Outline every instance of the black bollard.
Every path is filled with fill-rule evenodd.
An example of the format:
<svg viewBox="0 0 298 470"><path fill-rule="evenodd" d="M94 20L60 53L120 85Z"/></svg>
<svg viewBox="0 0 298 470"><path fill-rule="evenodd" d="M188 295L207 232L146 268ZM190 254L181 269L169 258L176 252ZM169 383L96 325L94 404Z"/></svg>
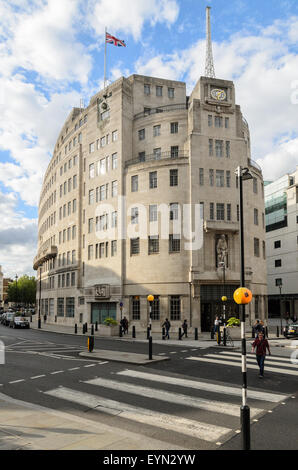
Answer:
<svg viewBox="0 0 298 470"><path fill-rule="evenodd" d="M86 326L84 323L82 326L82 333L85 334L86 332Z"/></svg>
<svg viewBox="0 0 298 470"><path fill-rule="evenodd" d="M96 320L95 327L95 331L98 331L98 323Z"/></svg>
<svg viewBox="0 0 298 470"><path fill-rule="evenodd" d="M179 328L178 333L178 339L181 340L182 340L182 337L181 328Z"/></svg>
<svg viewBox="0 0 298 470"><path fill-rule="evenodd" d="M162 340L165 340L165 327L162 327Z"/></svg>
<svg viewBox="0 0 298 470"><path fill-rule="evenodd" d="M88 330L88 324L86 321L85 326L85 331L87 334Z"/></svg>
<svg viewBox="0 0 298 470"><path fill-rule="evenodd" d="M195 328L195 340L198 340L198 328Z"/></svg>
<svg viewBox="0 0 298 470"><path fill-rule="evenodd" d="M88 339L88 351L91 353L93 351L94 347L94 336L89 336Z"/></svg>
<svg viewBox="0 0 298 470"><path fill-rule="evenodd" d="M94 326L92 323L91 328L91 336L94 336Z"/></svg>
<svg viewBox="0 0 298 470"><path fill-rule="evenodd" d="M147 338L149 341L150 333L150 327L147 327Z"/></svg>
<svg viewBox="0 0 298 470"><path fill-rule="evenodd" d="M149 360L152 360L152 337L150 334L149 339Z"/></svg>
<svg viewBox="0 0 298 470"><path fill-rule="evenodd" d="M135 338L136 338L136 330L134 325L132 328L132 337Z"/></svg>
<svg viewBox="0 0 298 470"><path fill-rule="evenodd" d="M279 327L277 325L277 331L276 336L279 337Z"/></svg>
<svg viewBox="0 0 298 470"><path fill-rule="evenodd" d="M77 324L75 324L75 334L77 334Z"/></svg>
<svg viewBox="0 0 298 470"><path fill-rule="evenodd" d="M223 345L226 346L226 329L224 326L223 331Z"/></svg>
<svg viewBox="0 0 298 470"><path fill-rule="evenodd" d="M122 337L122 325L119 325L119 337Z"/></svg>

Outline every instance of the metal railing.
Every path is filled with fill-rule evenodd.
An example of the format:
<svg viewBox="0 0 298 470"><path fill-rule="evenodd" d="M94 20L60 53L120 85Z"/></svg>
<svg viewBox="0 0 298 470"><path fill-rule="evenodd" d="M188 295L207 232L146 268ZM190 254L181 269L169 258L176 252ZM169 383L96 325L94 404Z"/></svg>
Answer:
<svg viewBox="0 0 298 470"><path fill-rule="evenodd" d="M188 158L189 156L188 152L184 151L178 150L178 152L173 152L169 151L163 152L156 154L143 155L140 157L126 161L125 165L126 167L132 165L145 162L154 161L158 161L166 159L171 159Z"/></svg>
<svg viewBox="0 0 298 470"><path fill-rule="evenodd" d="M174 111L185 110L187 109L187 104L185 103L181 103L179 104L166 105L164 106L153 108L149 108L140 113L139 113L134 116L134 120L158 113Z"/></svg>

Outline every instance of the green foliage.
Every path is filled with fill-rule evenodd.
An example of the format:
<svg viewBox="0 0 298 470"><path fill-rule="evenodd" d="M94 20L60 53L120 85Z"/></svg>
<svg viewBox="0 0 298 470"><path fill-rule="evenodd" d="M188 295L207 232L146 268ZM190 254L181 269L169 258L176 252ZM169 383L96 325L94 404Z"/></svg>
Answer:
<svg viewBox="0 0 298 470"><path fill-rule="evenodd" d="M232 317L228 319L227 326L229 327L233 327L233 326L237 327L240 326L240 320L235 317Z"/></svg>
<svg viewBox="0 0 298 470"><path fill-rule="evenodd" d="M118 322L112 318L109 317L104 320L104 324L108 326L113 326L118 324Z"/></svg>
<svg viewBox="0 0 298 470"><path fill-rule="evenodd" d="M36 301L36 281L35 277L31 277L24 275L17 280L19 281L14 281L10 283L7 290L8 300L9 302L13 302L23 304L34 304Z"/></svg>

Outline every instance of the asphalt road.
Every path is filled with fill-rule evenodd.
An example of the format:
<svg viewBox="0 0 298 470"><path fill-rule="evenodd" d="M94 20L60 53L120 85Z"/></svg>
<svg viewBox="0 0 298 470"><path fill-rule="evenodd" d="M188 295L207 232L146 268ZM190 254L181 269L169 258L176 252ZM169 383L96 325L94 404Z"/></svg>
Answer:
<svg viewBox="0 0 298 470"><path fill-rule="evenodd" d="M10 397L73 414L140 434L174 444L189 449L241 449L240 416L242 375L239 350L225 349L214 346L202 349L188 345L186 340L181 346L154 344L154 355L167 355L171 360L141 366L79 357L79 351L86 350L87 337L32 330L14 330L0 324L0 339L5 345L5 364L0 366L0 392ZM251 409L251 437L252 449L298 450L297 430L298 418L298 366L289 360L293 350L273 347L271 358L266 359L264 379L259 379L253 356L248 356L248 390L253 394L249 401ZM96 338L95 349L116 350L148 354L147 342L132 342L119 339L102 339Z"/></svg>

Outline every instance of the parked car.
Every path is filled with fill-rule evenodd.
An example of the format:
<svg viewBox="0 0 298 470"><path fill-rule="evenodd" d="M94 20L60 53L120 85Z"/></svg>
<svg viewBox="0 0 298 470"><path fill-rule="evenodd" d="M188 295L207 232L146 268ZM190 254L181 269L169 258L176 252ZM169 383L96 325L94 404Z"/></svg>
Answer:
<svg viewBox="0 0 298 470"><path fill-rule="evenodd" d="M4 315L4 317L2 323L3 324L6 326L9 326L11 321L12 321L15 315L15 313L10 312L6 312Z"/></svg>
<svg viewBox="0 0 298 470"><path fill-rule="evenodd" d="M288 325L283 329L283 333L286 338L289 338L298 336L298 323L295 323Z"/></svg>
<svg viewBox="0 0 298 470"><path fill-rule="evenodd" d="M10 322L9 326L13 328L30 328L30 323L25 317L19 316L14 316L14 317Z"/></svg>

